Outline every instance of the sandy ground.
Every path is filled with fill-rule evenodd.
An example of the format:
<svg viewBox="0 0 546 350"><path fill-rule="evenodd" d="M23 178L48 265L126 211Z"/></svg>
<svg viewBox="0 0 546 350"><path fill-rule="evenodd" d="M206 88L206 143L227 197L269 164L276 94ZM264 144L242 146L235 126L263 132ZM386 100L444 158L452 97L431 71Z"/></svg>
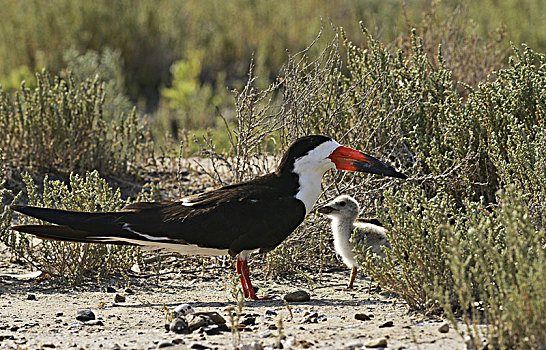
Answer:
<svg viewBox="0 0 546 350"><path fill-rule="evenodd" d="M6 274L21 274L30 271L23 266L8 262L4 253L0 265L0 349L40 349L49 348L66 349L153 349L163 342L179 343L175 348L193 348L232 349L238 344L247 345L258 343L265 347L274 346L279 339L278 323L282 321L283 348L342 349L366 348L365 344L377 338L386 337L388 349L464 349L463 339L452 329L447 333L437 331L444 321L409 312L401 300L380 292L368 293L368 279L359 274L354 291L344 290L349 273L345 268L314 276L312 290L304 280L262 281L259 276L253 276L255 284L261 288L258 293L272 295L275 299L260 301L246 301L239 321L255 317L255 324L247 326L237 334L227 331L217 335L200 334L198 329L190 334L176 334L165 330L166 308L171 309L182 303L188 303L197 311L217 311L231 324L226 308L237 304L231 292L233 288L233 267L229 260L225 267L212 266L203 271L199 267L179 270L167 268L160 276L135 277L97 282L90 281L83 286L68 288L46 279L35 278L21 279ZM289 309L282 299L285 294L300 289L308 291L311 296L310 302L289 302ZM90 308L100 321L98 325L87 325L76 320L76 311ZM370 321L360 321L354 318L358 312L373 316ZM126 297L124 302L114 302L115 293ZM315 313L317 317L312 318L313 323L304 322L305 317ZM379 327L389 321L393 322L391 327ZM114 288L116 292L106 292L108 286Z"/></svg>

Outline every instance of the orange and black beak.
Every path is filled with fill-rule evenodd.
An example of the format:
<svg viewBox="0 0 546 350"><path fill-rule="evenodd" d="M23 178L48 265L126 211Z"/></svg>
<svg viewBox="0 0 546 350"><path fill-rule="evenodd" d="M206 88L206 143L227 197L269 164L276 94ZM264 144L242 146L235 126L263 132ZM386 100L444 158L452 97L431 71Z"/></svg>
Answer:
<svg viewBox="0 0 546 350"><path fill-rule="evenodd" d="M407 176L397 171L390 166L371 156L365 154L357 150L343 146L339 146L329 157L335 164L338 170L358 171L405 179L407 179Z"/></svg>

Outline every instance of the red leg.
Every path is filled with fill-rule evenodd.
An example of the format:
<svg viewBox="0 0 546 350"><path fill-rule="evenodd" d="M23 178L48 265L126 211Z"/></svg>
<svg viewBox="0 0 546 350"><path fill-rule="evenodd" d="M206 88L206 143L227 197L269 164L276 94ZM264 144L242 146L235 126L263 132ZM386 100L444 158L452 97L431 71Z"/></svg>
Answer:
<svg viewBox="0 0 546 350"><path fill-rule="evenodd" d="M249 293L244 275L243 264L244 260L242 260L239 258L237 258L236 265L236 271L239 276L241 284L243 291L244 297L247 298L249 297Z"/></svg>
<svg viewBox="0 0 546 350"><path fill-rule="evenodd" d="M252 300L265 300L273 298L271 296L257 297L255 293L250 279L249 272L248 264L247 260L242 260L241 263L242 276L245 280L248 290L249 293L248 298Z"/></svg>

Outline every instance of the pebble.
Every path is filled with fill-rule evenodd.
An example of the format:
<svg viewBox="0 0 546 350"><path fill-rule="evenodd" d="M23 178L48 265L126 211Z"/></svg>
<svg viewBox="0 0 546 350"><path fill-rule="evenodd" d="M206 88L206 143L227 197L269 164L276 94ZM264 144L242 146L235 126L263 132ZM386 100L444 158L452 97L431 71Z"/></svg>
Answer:
<svg viewBox="0 0 546 350"><path fill-rule="evenodd" d="M123 295L117 294L116 294L114 298L114 300L116 303L125 302L126 300L126 299Z"/></svg>
<svg viewBox="0 0 546 350"><path fill-rule="evenodd" d="M367 314L363 313L358 313L353 317L357 320L366 321L371 320L371 316Z"/></svg>
<svg viewBox="0 0 546 350"><path fill-rule="evenodd" d="M116 289L110 286L107 286L106 288L106 292L109 293L115 293L116 291Z"/></svg>
<svg viewBox="0 0 546 350"><path fill-rule="evenodd" d="M347 350L352 350L356 349L361 348L364 346L362 343L351 343L347 345L346 345L344 349Z"/></svg>
<svg viewBox="0 0 546 350"><path fill-rule="evenodd" d="M184 303L186 304L181 304L176 307L173 310L174 315L175 313L175 317L179 317L188 315L194 313L194 310L191 305Z"/></svg>
<svg viewBox="0 0 546 350"><path fill-rule="evenodd" d="M219 325L215 324L211 324L213 325L208 325L201 327L200 332L199 330L200 334L202 332L208 335L218 335L222 333L222 330Z"/></svg>
<svg viewBox="0 0 546 350"><path fill-rule="evenodd" d="M84 322L85 325L92 326L104 326L104 323L100 320L92 320Z"/></svg>
<svg viewBox="0 0 546 350"><path fill-rule="evenodd" d="M206 317L197 315L193 315L189 317L188 321L187 326L190 332L194 332L193 331L202 327L208 324L207 319Z"/></svg>
<svg viewBox="0 0 546 350"><path fill-rule="evenodd" d="M380 328L382 328L393 327L394 325L393 321L388 321L378 326Z"/></svg>
<svg viewBox="0 0 546 350"><path fill-rule="evenodd" d="M301 290L298 290L298 291L286 294L283 299L288 302L305 302L310 300L311 299L310 294L305 291Z"/></svg>
<svg viewBox="0 0 546 350"><path fill-rule="evenodd" d="M40 347L43 348L55 348L57 347L53 344L51 343L47 343L45 344L41 344Z"/></svg>
<svg viewBox="0 0 546 350"><path fill-rule="evenodd" d="M211 311L213 312L194 312L194 315L201 316L205 316L209 318L210 318L211 321L216 324L225 324L226 322L226 320L217 312L215 311Z"/></svg>
<svg viewBox="0 0 546 350"><path fill-rule="evenodd" d="M171 322L169 326L169 330L175 333L181 334L182 333L186 334L189 333L189 330L187 322L184 319L180 318L174 318Z"/></svg>
<svg viewBox="0 0 546 350"><path fill-rule="evenodd" d="M126 288L125 291L125 293L130 294L134 294L134 291L130 288Z"/></svg>
<svg viewBox="0 0 546 350"><path fill-rule="evenodd" d="M367 347L370 348L382 348L387 347L387 339L383 337L381 338L374 339L364 345Z"/></svg>
<svg viewBox="0 0 546 350"><path fill-rule="evenodd" d="M89 309L81 309L83 310L78 310L76 314L76 319L83 322L93 320L95 319L95 314Z"/></svg>
<svg viewBox="0 0 546 350"><path fill-rule="evenodd" d="M438 329L439 332L442 333L448 333L450 329L449 324L447 323L445 323L441 325Z"/></svg>
<svg viewBox="0 0 546 350"><path fill-rule="evenodd" d="M264 348L262 344L259 342L255 341L250 344L247 344L239 346L239 349L242 350L263 350Z"/></svg>
<svg viewBox="0 0 546 350"><path fill-rule="evenodd" d="M318 323L318 320L319 316L317 312L314 312L304 317L304 318L302 321L302 323Z"/></svg>
<svg viewBox="0 0 546 350"><path fill-rule="evenodd" d="M272 332L268 330L264 330L266 331L263 331L257 334L261 338L267 338L271 336L272 334Z"/></svg>
<svg viewBox="0 0 546 350"><path fill-rule="evenodd" d="M256 317L249 316L245 316L245 317L241 323L248 326L255 325L256 321Z"/></svg>
<svg viewBox="0 0 546 350"><path fill-rule="evenodd" d="M273 310L269 309L265 311L265 316L269 316L270 317L275 316L278 314Z"/></svg>
<svg viewBox="0 0 546 350"><path fill-rule="evenodd" d="M37 300L36 297L36 295L34 294L28 294L27 296L27 300L33 300L33 301Z"/></svg>
<svg viewBox="0 0 546 350"><path fill-rule="evenodd" d="M172 343L167 341L163 341L165 342L160 342L157 346L157 348L162 348L175 346L176 345Z"/></svg>
<svg viewBox="0 0 546 350"><path fill-rule="evenodd" d="M60 317L64 315L63 312L57 312L56 315L56 317Z"/></svg>
<svg viewBox="0 0 546 350"><path fill-rule="evenodd" d="M193 343L190 347L192 349L211 349L210 347L197 343Z"/></svg>

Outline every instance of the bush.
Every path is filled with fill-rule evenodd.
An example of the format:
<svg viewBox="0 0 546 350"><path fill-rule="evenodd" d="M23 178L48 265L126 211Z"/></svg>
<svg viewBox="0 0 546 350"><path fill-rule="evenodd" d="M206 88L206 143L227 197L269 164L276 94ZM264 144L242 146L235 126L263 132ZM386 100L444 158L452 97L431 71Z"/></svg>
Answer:
<svg viewBox="0 0 546 350"><path fill-rule="evenodd" d="M39 270L48 274L69 284L80 283L86 277L94 277L103 278L114 273L122 273L135 263L139 253L138 248L131 246L119 246L103 244L87 244L35 239L30 235L9 230L6 226L0 226L0 241L8 246L16 259L26 262ZM83 176L71 174L68 184L57 180L49 180L46 175L43 181L43 193L39 193L36 185L29 175L24 176L29 205L69 210L86 211L115 211L131 203L130 199L122 201L120 191L112 189L105 180L99 177L98 172L94 171ZM36 219L18 216L18 224L35 223ZM12 214L6 206L1 217L9 223ZM150 200L153 195L142 191L137 200Z"/></svg>
<svg viewBox="0 0 546 350"><path fill-rule="evenodd" d="M127 115L122 115L112 122L105 120L103 109L105 96L104 84L97 77L77 83L69 76L64 79L51 76L45 72L37 75L37 89L31 90L23 85L19 91L12 95L5 92L0 88L0 148L9 162L8 166L37 171L53 171L66 174L71 171L81 172L94 169L110 174L125 176L138 172L141 163L146 162L150 148L146 132L138 119L134 110Z"/></svg>

